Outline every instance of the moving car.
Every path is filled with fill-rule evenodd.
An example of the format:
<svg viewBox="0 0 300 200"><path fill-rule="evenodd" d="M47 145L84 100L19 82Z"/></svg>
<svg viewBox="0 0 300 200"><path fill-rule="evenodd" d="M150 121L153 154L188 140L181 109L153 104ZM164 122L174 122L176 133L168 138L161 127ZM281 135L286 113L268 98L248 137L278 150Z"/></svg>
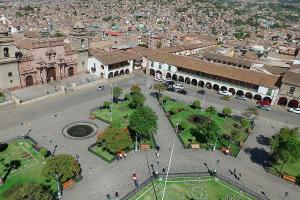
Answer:
<svg viewBox="0 0 300 200"><path fill-rule="evenodd" d="M241 100L245 101L246 99L247 98L243 95L237 95L235 98L239 100Z"/></svg>
<svg viewBox="0 0 300 200"><path fill-rule="evenodd" d="M300 114L300 108L292 108L288 109L288 111L293 113Z"/></svg>
<svg viewBox="0 0 300 200"><path fill-rule="evenodd" d="M234 95L230 92L225 90L223 91L220 90L218 93L225 96L231 96Z"/></svg>
<svg viewBox="0 0 300 200"><path fill-rule="evenodd" d="M184 85L180 84L175 84L172 86L176 89L180 89L183 90L184 89Z"/></svg>
<svg viewBox="0 0 300 200"><path fill-rule="evenodd" d="M99 87L98 85L97 91L99 91L104 90L104 86L100 85Z"/></svg>
<svg viewBox="0 0 300 200"><path fill-rule="evenodd" d="M196 92L198 93L197 94L205 95L205 90L200 90Z"/></svg>
<svg viewBox="0 0 300 200"><path fill-rule="evenodd" d="M269 111L271 110L271 107L267 105L261 105L257 106L257 107L262 110Z"/></svg>

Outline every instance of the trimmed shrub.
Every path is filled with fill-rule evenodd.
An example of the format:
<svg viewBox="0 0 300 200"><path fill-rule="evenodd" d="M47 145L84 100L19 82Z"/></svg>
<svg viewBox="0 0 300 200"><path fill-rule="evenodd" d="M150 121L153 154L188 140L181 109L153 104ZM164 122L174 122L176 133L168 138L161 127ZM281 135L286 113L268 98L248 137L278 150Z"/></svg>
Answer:
<svg viewBox="0 0 300 200"><path fill-rule="evenodd" d="M109 108L111 104L111 102L109 101L104 101L103 106L105 108Z"/></svg>
<svg viewBox="0 0 300 200"><path fill-rule="evenodd" d="M224 107L222 111L222 114L226 116L228 116L232 115L232 109L228 107Z"/></svg>
<svg viewBox="0 0 300 200"><path fill-rule="evenodd" d="M250 125L250 121L244 118L243 119L242 118L240 122L243 127L249 127Z"/></svg>

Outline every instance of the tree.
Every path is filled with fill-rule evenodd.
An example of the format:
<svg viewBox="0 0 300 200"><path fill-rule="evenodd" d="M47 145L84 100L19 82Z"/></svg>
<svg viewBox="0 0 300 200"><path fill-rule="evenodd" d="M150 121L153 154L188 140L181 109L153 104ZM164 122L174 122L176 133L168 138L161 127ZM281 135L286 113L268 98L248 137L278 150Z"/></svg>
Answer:
<svg viewBox="0 0 300 200"><path fill-rule="evenodd" d="M153 88L158 91L160 97L161 92L166 90L166 86L162 83L157 83L153 85Z"/></svg>
<svg viewBox="0 0 300 200"><path fill-rule="evenodd" d="M42 174L48 179L53 179L58 175L60 176L60 180L62 184L63 183L70 179L75 177L76 175L80 173L81 169L79 164L73 156L66 154L60 154L62 155L57 155L53 157L47 158L46 163L42 169Z"/></svg>
<svg viewBox="0 0 300 200"><path fill-rule="evenodd" d="M128 130L127 128L121 128L109 127L105 129L105 130L97 139L97 143L101 144L102 147L109 152L113 154L115 154L123 150L128 150L132 144L133 143Z"/></svg>
<svg viewBox="0 0 300 200"><path fill-rule="evenodd" d="M213 117L211 116L217 114L217 112L214 106L210 106L204 111L208 114L209 122L213 121L212 120L211 117Z"/></svg>
<svg viewBox="0 0 300 200"><path fill-rule="evenodd" d="M140 107L143 106L143 105L145 101L145 97L142 93L138 92L139 93L135 93L131 95L131 101L130 99L129 107L135 109Z"/></svg>
<svg viewBox="0 0 300 200"><path fill-rule="evenodd" d="M222 113L224 116L228 116L232 115L232 109L228 107L224 107L222 111Z"/></svg>
<svg viewBox="0 0 300 200"><path fill-rule="evenodd" d="M142 92L141 91L141 89L138 84L134 84L133 86L132 84L131 90L131 94L138 93Z"/></svg>
<svg viewBox="0 0 300 200"><path fill-rule="evenodd" d="M242 114L242 116L246 117L248 119L252 118L258 115L259 113L257 108L255 107L250 107L246 109Z"/></svg>
<svg viewBox="0 0 300 200"><path fill-rule="evenodd" d="M109 101L104 101L103 106L105 108L109 108L111 104L111 102Z"/></svg>
<svg viewBox="0 0 300 200"><path fill-rule="evenodd" d="M157 122L158 118L157 116L151 108L144 106L137 109L130 115L129 122L129 129L133 131L138 135L144 138L149 139L151 134L155 132L157 128Z"/></svg>
<svg viewBox="0 0 300 200"><path fill-rule="evenodd" d="M214 142L217 136L219 129L219 128L216 123L212 121L213 122L205 122L200 125L192 131L193 136L195 136L197 141L205 143L210 144Z"/></svg>
<svg viewBox="0 0 300 200"><path fill-rule="evenodd" d="M271 143L272 155L277 164L281 164L280 173L280 175L285 164L289 163L291 164L297 162L300 158L300 144L299 133L298 128L291 128L285 127L280 129L280 130L276 135L272 136Z"/></svg>
<svg viewBox="0 0 300 200"><path fill-rule="evenodd" d="M44 200L53 200L54 198L51 191L47 187L33 183L26 183L24 184L18 184L12 187L5 192L4 195L5 196L7 200L39 200L37 199Z"/></svg>
<svg viewBox="0 0 300 200"><path fill-rule="evenodd" d="M123 89L118 86L114 86L113 88L113 92L112 90L114 100L116 100L117 101L122 93L123 91Z"/></svg>
<svg viewBox="0 0 300 200"><path fill-rule="evenodd" d="M200 100L197 99L193 101L193 105L196 109L199 108L197 109L201 108L201 104Z"/></svg>

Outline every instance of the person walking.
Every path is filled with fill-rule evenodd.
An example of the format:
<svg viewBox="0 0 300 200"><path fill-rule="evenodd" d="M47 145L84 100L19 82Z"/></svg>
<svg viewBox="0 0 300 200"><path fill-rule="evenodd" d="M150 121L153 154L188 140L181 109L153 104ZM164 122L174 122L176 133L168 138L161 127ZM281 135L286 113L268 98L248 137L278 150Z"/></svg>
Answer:
<svg viewBox="0 0 300 200"><path fill-rule="evenodd" d="M159 152L156 152L155 154L158 159L159 157Z"/></svg>
<svg viewBox="0 0 300 200"><path fill-rule="evenodd" d="M156 148L157 152L161 151L160 150L160 147L157 143Z"/></svg>
<svg viewBox="0 0 300 200"><path fill-rule="evenodd" d="M135 187L138 187L139 186L138 181L138 179L136 174L135 172L132 176L132 180L134 181Z"/></svg>
<svg viewBox="0 0 300 200"><path fill-rule="evenodd" d="M106 200L111 200L112 199L110 195L111 194L107 194L106 198L108 199Z"/></svg>

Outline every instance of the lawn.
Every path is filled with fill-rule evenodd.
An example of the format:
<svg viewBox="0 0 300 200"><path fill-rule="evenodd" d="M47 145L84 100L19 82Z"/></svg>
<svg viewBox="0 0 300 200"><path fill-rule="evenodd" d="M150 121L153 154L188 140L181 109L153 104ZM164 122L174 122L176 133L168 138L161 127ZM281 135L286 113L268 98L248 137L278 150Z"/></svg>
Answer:
<svg viewBox="0 0 300 200"><path fill-rule="evenodd" d="M100 146L96 145L93 146L89 149L95 154L109 163L111 163L115 158L115 156L107 151L103 150L104 149Z"/></svg>
<svg viewBox="0 0 300 200"><path fill-rule="evenodd" d="M3 197L3 193L8 189L17 184L32 182L36 183L41 184L51 185L52 189L56 188L55 182L47 183L45 182L45 178L41 175L41 170L45 162L44 156L35 151L32 147L33 142L28 139L19 139L13 141L9 143L7 149L0 153L0 173L3 178L6 173L7 166L6 168L5 164L6 164L13 160L19 160L21 164L19 168L11 171L6 180L5 184L0 187L0 199L4 198Z"/></svg>
<svg viewBox="0 0 300 200"><path fill-rule="evenodd" d="M185 148L189 148L193 144L200 144L201 148L211 149L214 145L213 143L207 144L200 140L202 139L197 138L197 135L193 135L193 129L197 129L197 128L201 122L195 122L190 120L194 116L206 116L207 119L209 114L199 109L194 108L187 104L174 100L169 97L164 96L161 100L163 100L163 107L166 113L169 118L171 123L174 128L177 128L178 123L179 134L178 134ZM218 139L216 143L216 148L226 147L231 149L233 157L237 155L240 149L240 143L242 143L247 139L248 135L247 130L250 126L242 127L240 120L228 117L226 118L219 114L215 114L210 117L215 123L219 129L218 134ZM234 139L230 141L229 139L225 137L226 131L224 127L228 127L233 130L234 129L239 132ZM180 112L173 113L175 107Z"/></svg>
<svg viewBox="0 0 300 200"><path fill-rule="evenodd" d="M171 178L167 180L164 199L167 200L195 199L212 200L222 199L235 200L251 200L255 198L244 192L218 179L213 177L208 176L206 177L200 177L178 178ZM163 190L165 182L161 178L161 180L156 179L151 183L148 184L132 197L131 196L130 200L156 200L155 195L153 187L154 186L157 197L157 199L162 199L163 194Z"/></svg>
<svg viewBox="0 0 300 200"><path fill-rule="evenodd" d="M298 177L299 176L300 178L300 160L298 160L298 162L291 164L285 164L283 168L282 173L285 174L292 176ZM274 165L270 168L271 172L277 175L279 175L279 172L281 168L281 165L277 164L276 166L276 164Z"/></svg>

